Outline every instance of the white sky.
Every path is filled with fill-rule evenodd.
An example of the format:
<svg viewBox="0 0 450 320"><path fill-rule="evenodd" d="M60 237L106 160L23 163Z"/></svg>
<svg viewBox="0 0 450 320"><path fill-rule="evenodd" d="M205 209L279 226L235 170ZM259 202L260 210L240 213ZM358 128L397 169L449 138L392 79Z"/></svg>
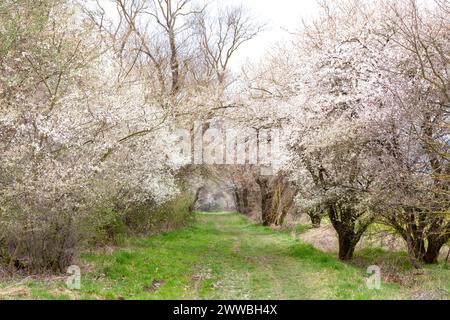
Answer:
<svg viewBox="0 0 450 320"><path fill-rule="evenodd" d="M233 68L237 69L248 60L256 62L261 58L263 54L279 41L286 37L289 34L284 30L292 30L299 27L302 19L309 19L317 15L318 9L316 0L219 0L220 5L235 4L241 4L250 10L255 18L267 23L265 31L256 38L240 49L232 62Z"/></svg>
<svg viewBox="0 0 450 320"><path fill-rule="evenodd" d="M200 2L216 2L219 6L236 5L242 5L249 10L252 16L258 21L266 24L265 30L259 36L240 48L232 60L232 69L237 70L248 60L256 62L262 57L264 53L277 43L288 36L287 30L294 30L300 26L302 19L307 19L315 16L318 11L317 0L197 0ZM115 12L115 6L111 4L111 0L100 0L105 9L112 12Z"/></svg>

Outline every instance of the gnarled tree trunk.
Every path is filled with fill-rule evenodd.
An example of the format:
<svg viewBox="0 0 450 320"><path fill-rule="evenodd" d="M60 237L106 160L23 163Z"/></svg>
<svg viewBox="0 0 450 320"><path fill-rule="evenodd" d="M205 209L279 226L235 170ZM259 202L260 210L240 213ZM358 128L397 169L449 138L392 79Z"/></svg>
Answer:
<svg viewBox="0 0 450 320"><path fill-rule="evenodd" d="M355 236L353 232L346 233L344 232L340 232L342 233L338 233L339 246L339 250L338 255L340 260L344 261L352 259L356 245L359 240L355 238Z"/></svg>
<svg viewBox="0 0 450 320"><path fill-rule="evenodd" d="M450 222L448 222L442 217L422 209L410 207L406 207L399 213L389 215L387 219L389 224L399 233L406 243L411 262L416 268L420 268L420 262L428 264L432 264L437 263L441 248L450 240Z"/></svg>
<svg viewBox="0 0 450 320"><path fill-rule="evenodd" d="M357 244L368 227L373 221L372 217L363 218L363 214L354 211L350 206L335 203L329 205L328 215L338 235L339 245L339 259L344 261L352 259ZM355 222L359 220L358 226Z"/></svg>
<svg viewBox="0 0 450 320"><path fill-rule="evenodd" d="M261 203L262 219L263 225L269 226L272 225L281 226L283 223L289 211L292 207L295 191L292 185L280 174L274 177L264 176L260 177L256 180L260 188L261 196Z"/></svg>
<svg viewBox="0 0 450 320"><path fill-rule="evenodd" d="M243 214L247 214L250 212L250 208L249 203L250 203L249 198L249 192L248 188L244 188L240 189L236 188L233 191L233 195L235 207L238 212Z"/></svg>
<svg viewBox="0 0 450 320"><path fill-rule="evenodd" d="M321 224L322 217L323 217L325 213L324 212L320 207L317 207L313 209L307 211L307 215L310 217L312 228L319 228Z"/></svg>

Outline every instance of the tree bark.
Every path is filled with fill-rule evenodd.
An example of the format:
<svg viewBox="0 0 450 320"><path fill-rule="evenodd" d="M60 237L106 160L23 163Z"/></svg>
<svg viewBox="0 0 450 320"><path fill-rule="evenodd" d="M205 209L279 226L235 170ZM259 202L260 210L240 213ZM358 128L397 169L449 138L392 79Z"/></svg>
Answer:
<svg viewBox="0 0 450 320"><path fill-rule="evenodd" d="M256 180L260 188L261 200L261 214L263 225L268 226L271 224L271 214L272 198L272 194L269 189L269 179L266 177L260 177Z"/></svg>
<svg viewBox="0 0 450 320"><path fill-rule="evenodd" d="M312 210L307 213L310 218L311 222L312 228L318 228L321 226L322 214L319 212L315 210Z"/></svg>
<svg viewBox="0 0 450 320"><path fill-rule="evenodd" d="M241 189L235 188L233 192L234 201L237 212L241 213L242 214L248 214L250 211L249 204L249 190L246 188Z"/></svg>
<svg viewBox="0 0 450 320"><path fill-rule="evenodd" d="M192 201L192 202L189 207L189 213L193 213L195 209L195 207L199 199L200 194L204 188L205 187L201 187L197 188L196 192Z"/></svg>
<svg viewBox="0 0 450 320"><path fill-rule="evenodd" d="M405 208L406 214L393 216L390 216L388 220L389 222L403 238L407 245L408 252L411 262L416 269L421 267L420 263L433 264L438 262L439 253L441 249L450 238L450 234L446 231L448 227L442 219L434 219L434 221L430 221L430 213L424 212L416 208ZM401 222L407 221L406 228Z"/></svg>
<svg viewBox="0 0 450 320"><path fill-rule="evenodd" d="M343 261L347 261L352 259L355 249L357 241L355 241L354 236L351 234L338 234L339 244L339 259Z"/></svg>
<svg viewBox="0 0 450 320"><path fill-rule="evenodd" d="M249 213L249 192L247 188L244 188L242 192L242 213L247 214Z"/></svg>
<svg viewBox="0 0 450 320"><path fill-rule="evenodd" d="M433 264L438 263L439 254L441 249L448 240L446 237L438 238L429 237L428 240L428 244L426 252L423 257L423 262L427 264Z"/></svg>
<svg viewBox="0 0 450 320"><path fill-rule="evenodd" d="M260 188L261 196L261 208L263 225L269 226L274 225L279 226L283 224L288 213L292 206L295 192L291 185L286 181L282 175L274 177L258 177L257 182Z"/></svg>
<svg viewBox="0 0 450 320"><path fill-rule="evenodd" d="M335 204L329 205L329 207L327 211L334 228L338 235L339 245L339 251L338 255L340 260L346 261L352 259L357 244L368 227L373 221L373 217L369 217L364 221L360 220L360 224L358 228L355 222L357 218L360 217L352 208L344 207Z"/></svg>

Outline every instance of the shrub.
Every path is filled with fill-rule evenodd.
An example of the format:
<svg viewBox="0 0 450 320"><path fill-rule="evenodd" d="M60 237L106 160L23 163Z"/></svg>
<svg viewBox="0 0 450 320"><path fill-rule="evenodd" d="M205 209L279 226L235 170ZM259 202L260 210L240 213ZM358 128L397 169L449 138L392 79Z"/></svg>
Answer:
<svg viewBox="0 0 450 320"><path fill-rule="evenodd" d="M120 212L108 207L98 207L91 212L82 222L82 228L86 241L85 245L89 247L98 246L104 246L110 244L116 245L120 243L126 234L127 230L123 220L123 216Z"/></svg>
<svg viewBox="0 0 450 320"><path fill-rule="evenodd" d="M54 210L40 210L31 207L29 211L17 210L11 210L6 213L1 213L0 228L0 264L7 266L8 270L30 273L57 272L64 271L71 263L76 251L76 245L79 239L79 234L77 226L77 221L73 212Z"/></svg>
<svg viewBox="0 0 450 320"><path fill-rule="evenodd" d="M149 203L133 206L126 210L124 217L124 222L127 227L130 234L139 235L147 235L156 234L173 230L184 226L193 220L194 215L191 209L193 200L191 193L183 192L177 197L159 206Z"/></svg>
<svg viewBox="0 0 450 320"><path fill-rule="evenodd" d="M50 206L54 199L46 201L34 199L34 203L29 199L24 203L16 203L0 210L0 264L12 272L31 273L64 272L71 263L78 250L83 247L95 247L120 243L125 235L151 235L173 230L184 226L193 220L194 216L191 209L193 198L189 193L181 193L179 196L161 205L156 205L152 202L129 205L122 212L117 204L108 206L98 204L96 208L91 208L88 212L75 207L71 210L66 206Z"/></svg>

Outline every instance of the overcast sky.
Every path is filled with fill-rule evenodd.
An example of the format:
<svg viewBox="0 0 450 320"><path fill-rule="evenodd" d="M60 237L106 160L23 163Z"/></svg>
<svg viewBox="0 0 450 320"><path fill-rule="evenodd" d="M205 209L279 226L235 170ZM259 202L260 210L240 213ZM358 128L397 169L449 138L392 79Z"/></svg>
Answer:
<svg viewBox="0 0 450 320"><path fill-rule="evenodd" d="M288 35L287 30L292 30L299 27L302 19L307 19L315 16L318 11L316 0L196 0L201 3L204 2L212 4L216 2L219 6L224 7L228 5L242 5L250 11L252 16L258 21L266 24L265 31L256 38L241 48L232 61L232 68L236 71L249 59L254 62L259 60L268 49ZM115 11L115 6L111 0L99 0L106 11L113 15Z"/></svg>
<svg viewBox="0 0 450 320"><path fill-rule="evenodd" d="M316 0L220 0L221 5L232 4L241 4L250 9L255 17L267 23L266 31L257 38L242 48L240 52L232 62L234 69L238 68L248 59L254 62L260 59L265 51L278 41L282 40L287 34L286 30L296 29L300 26L302 18L307 19L315 16L318 11Z"/></svg>

